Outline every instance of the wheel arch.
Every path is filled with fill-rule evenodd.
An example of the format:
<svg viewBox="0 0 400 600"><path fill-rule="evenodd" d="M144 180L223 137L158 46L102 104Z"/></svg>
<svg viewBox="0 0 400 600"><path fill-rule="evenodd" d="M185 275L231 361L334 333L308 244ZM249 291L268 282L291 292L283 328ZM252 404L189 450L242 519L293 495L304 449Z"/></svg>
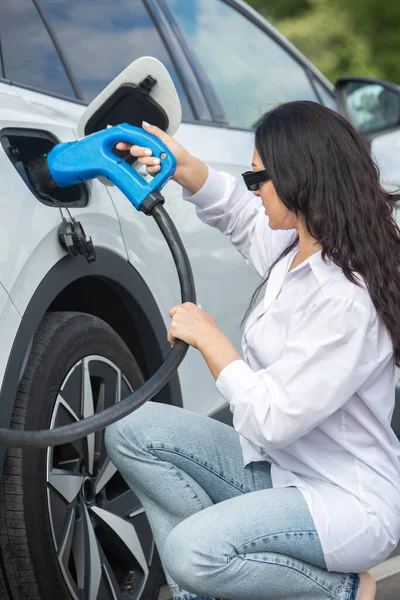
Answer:
<svg viewBox="0 0 400 600"><path fill-rule="evenodd" d="M90 266L82 257L73 258L65 257L52 268L40 284L31 299L24 313L11 350L0 392L0 427L9 427L16 393L30 352L33 337L44 315L51 311L79 311L97 316L109 324L121 337L134 355L146 379L154 373L166 357L171 348L166 337L166 328L155 299L141 276L128 262L107 249L96 248L97 261ZM157 400L182 406L182 399L178 373L157 396ZM0 472L2 472L4 449L0 449Z"/></svg>

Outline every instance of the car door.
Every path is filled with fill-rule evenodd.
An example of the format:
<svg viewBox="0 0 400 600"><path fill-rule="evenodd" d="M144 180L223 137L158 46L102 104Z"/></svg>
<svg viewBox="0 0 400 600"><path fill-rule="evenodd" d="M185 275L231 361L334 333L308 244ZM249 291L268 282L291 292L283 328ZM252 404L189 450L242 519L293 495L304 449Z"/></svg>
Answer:
<svg viewBox="0 0 400 600"><path fill-rule="evenodd" d="M296 99L319 100L306 70L300 62L256 24L228 4L217 0L210 0L206 3L174 1L166 3L154 0L148 2L120 0L111 7L106 3L98 3L61 0L55 5L49 0L41 0L42 9L56 31L63 52L75 76L78 88L88 101L134 58L147 53L160 59L170 71L182 103L183 123L175 137L191 152L215 168L225 170L237 176L250 167L253 148L252 130L260 114L274 103ZM258 279L247 267L243 259L219 233L203 225L196 216L193 205L181 201L181 189L171 181L164 189L167 208L175 222L186 246L193 266L199 301L205 309L214 315L219 325L240 349L240 322ZM118 189L109 189L121 220L121 226L130 261L141 274L152 292L168 324L168 309L179 301L179 290L173 263L154 223L141 214L136 214ZM213 413L226 404L215 389L214 383L198 353L191 352L180 368L180 379L185 406L205 414ZM259 60L255 62L255 48L260 48ZM269 75L260 80L262 70Z"/></svg>
<svg viewBox="0 0 400 600"><path fill-rule="evenodd" d="M214 116L214 124L199 121L195 125L184 121L175 136L191 152L215 169L229 172L237 177L250 168L254 145L253 132L256 122L264 111L280 102L303 99L319 101L306 69L279 41L273 38L246 14L238 10L230 3L214 0L187 3L183 0L171 0L160 2L198 77ZM226 332L240 350L241 329L240 322L259 279L248 267L242 257L220 233L204 225L194 218L194 206L181 202L179 189L171 183L165 189L167 207L177 224L189 252L195 272L199 301L205 309L213 314L221 328ZM211 381L206 398L197 400L206 405L216 393L211 379L204 366L204 381ZM187 377L189 387L191 379L188 372ZM200 369L201 357L197 357Z"/></svg>

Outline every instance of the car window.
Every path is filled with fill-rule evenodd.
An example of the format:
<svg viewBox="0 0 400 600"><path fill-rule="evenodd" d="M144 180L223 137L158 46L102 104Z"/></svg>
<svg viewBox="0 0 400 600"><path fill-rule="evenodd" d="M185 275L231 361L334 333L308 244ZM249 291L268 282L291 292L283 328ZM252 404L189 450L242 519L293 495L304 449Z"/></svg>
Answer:
<svg viewBox="0 0 400 600"><path fill-rule="evenodd" d="M335 98L333 94L328 91L326 87L321 84L316 78L313 78L314 85L315 85L320 96L323 104L328 107L336 111L337 111L337 106Z"/></svg>
<svg viewBox="0 0 400 600"><path fill-rule="evenodd" d="M125 68L137 58L148 55L159 59L168 70L174 82L181 101L184 118L192 119L190 107L185 93L174 66L161 38L141 0L83 0L40 0L40 5L46 17L55 29L60 44L86 101L89 102L97 95Z"/></svg>
<svg viewBox="0 0 400 600"><path fill-rule="evenodd" d="M189 41L193 50L210 80L224 109L230 126L248 129L253 128L262 114L267 110L279 103L294 100L318 100L304 69L289 53L265 32L231 6L220 0L190 0L168 0L168 5Z"/></svg>
<svg viewBox="0 0 400 600"><path fill-rule="evenodd" d="M49 35L33 4L28 0L12 0L12 2L0 2L0 36L5 75L6 78L18 83L68 97L75 97L72 87L60 59Z"/></svg>

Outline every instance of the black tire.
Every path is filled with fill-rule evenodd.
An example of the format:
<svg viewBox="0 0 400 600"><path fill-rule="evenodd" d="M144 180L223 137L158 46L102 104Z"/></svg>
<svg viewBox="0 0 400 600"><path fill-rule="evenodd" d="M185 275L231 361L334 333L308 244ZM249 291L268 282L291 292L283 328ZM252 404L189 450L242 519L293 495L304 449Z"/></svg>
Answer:
<svg viewBox="0 0 400 600"><path fill-rule="evenodd" d="M107 459L104 447L104 431L92 438L45 450L7 449L0 493L0 540L3 563L9 600L104 600L117 597L125 600L156 600L163 575L148 523L137 499ZM48 313L42 321L35 336L28 363L15 400L11 426L20 429L41 429L70 422L87 414L91 404L95 412L117 401L116 389L120 400L143 383L143 377L134 358L123 341L106 323L95 317L81 313ZM121 522L140 539L140 562L134 558L125 534L119 535ZM88 576L84 570L98 568ZM75 497L74 485L80 488Z"/></svg>
<svg viewBox="0 0 400 600"><path fill-rule="evenodd" d="M3 575L3 570L4 566L2 563L0 570L0 600L9 600L10 596L6 587Z"/></svg>

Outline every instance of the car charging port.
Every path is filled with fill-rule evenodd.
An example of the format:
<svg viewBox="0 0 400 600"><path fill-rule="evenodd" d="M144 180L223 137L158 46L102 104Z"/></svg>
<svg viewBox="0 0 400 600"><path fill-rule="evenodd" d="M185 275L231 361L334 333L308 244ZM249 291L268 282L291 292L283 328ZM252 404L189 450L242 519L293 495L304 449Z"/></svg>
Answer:
<svg viewBox="0 0 400 600"><path fill-rule="evenodd" d="M41 161L59 141L53 135L44 131L13 128L7 128L0 131L0 142L6 154L25 183L32 193L39 201L48 206L57 207L61 204L68 208L81 207L88 205L88 192L85 184L74 185L67 188L61 188L50 183L45 190L37 183L43 179L35 177L35 167L40 168Z"/></svg>

